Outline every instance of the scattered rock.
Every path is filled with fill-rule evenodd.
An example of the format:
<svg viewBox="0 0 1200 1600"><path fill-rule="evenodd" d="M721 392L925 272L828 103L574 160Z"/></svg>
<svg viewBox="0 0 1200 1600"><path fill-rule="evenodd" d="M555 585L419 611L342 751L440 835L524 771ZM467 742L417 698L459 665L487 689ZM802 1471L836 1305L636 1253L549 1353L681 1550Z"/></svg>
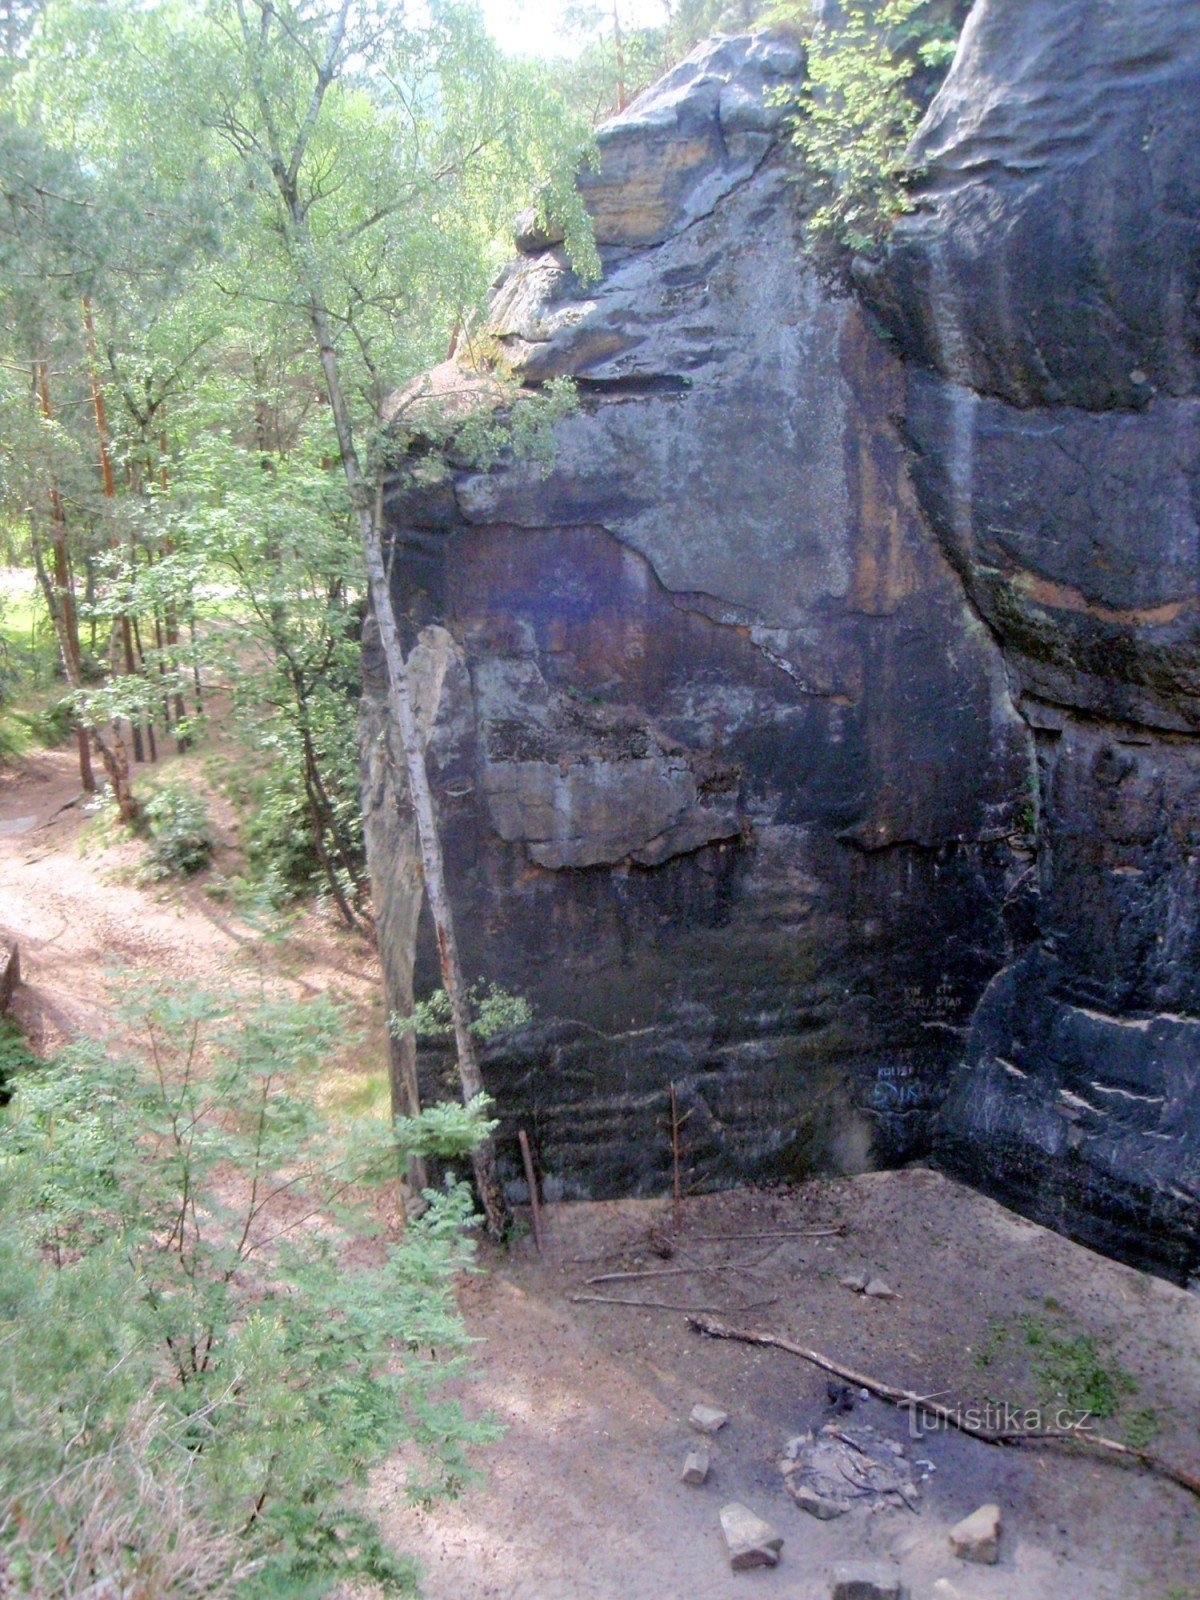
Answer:
<svg viewBox="0 0 1200 1600"><path fill-rule="evenodd" d="M913 1507L920 1496L911 1463L906 1456L903 1445L878 1433L867 1423L828 1422L817 1434L809 1432L790 1440L779 1465L788 1492L799 1507L822 1520L829 1520L859 1505L869 1509Z"/></svg>
<svg viewBox="0 0 1200 1600"><path fill-rule="evenodd" d="M884 1279L877 1277L869 1279L863 1290L864 1295L868 1297L889 1300L897 1298L895 1292Z"/></svg>
<svg viewBox="0 0 1200 1600"><path fill-rule="evenodd" d="M864 1292L870 1279L869 1274L864 1271L846 1274L839 1280L840 1286L859 1293Z"/></svg>
<svg viewBox="0 0 1200 1600"><path fill-rule="evenodd" d="M820 1520L831 1520L846 1513L849 1509L848 1505L820 1495L805 1484L801 1484L793 1493L793 1498L800 1507Z"/></svg>
<svg viewBox="0 0 1200 1600"><path fill-rule="evenodd" d="M899 1566L891 1562L856 1562L839 1564L834 1570L831 1591L831 1600L901 1600L904 1593Z"/></svg>
<svg viewBox="0 0 1200 1600"><path fill-rule="evenodd" d="M708 1450L701 1449L692 1451L687 1454L681 1476L682 1481L686 1484L698 1486L705 1484L710 1468L710 1458Z"/></svg>
<svg viewBox="0 0 1200 1600"><path fill-rule="evenodd" d="M831 1407L840 1412L849 1412L853 1410L857 1398L855 1392L850 1386L831 1380L826 1385L827 1398Z"/></svg>
<svg viewBox="0 0 1200 1600"><path fill-rule="evenodd" d="M935 1581L932 1588L932 1594L935 1600L962 1600L961 1593L948 1579L942 1578Z"/></svg>
<svg viewBox="0 0 1200 1600"><path fill-rule="evenodd" d="M962 1560L983 1564L997 1564L1001 1522L1000 1510L997 1505L990 1503L981 1507L953 1527L948 1535L952 1552Z"/></svg>
<svg viewBox="0 0 1200 1600"><path fill-rule="evenodd" d="M694 1406L688 1419L692 1428L701 1433L709 1435L714 1434L727 1424L728 1416L726 1412L718 1408L701 1403Z"/></svg>
<svg viewBox="0 0 1200 1600"><path fill-rule="evenodd" d="M745 1506L737 1502L731 1502L722 1508L720 1514L722 1529L727 1545L731 1567L735 1571L747 1570L761 1566L775 1566L778 1562L783 1539L770 1525Z"/></svg>

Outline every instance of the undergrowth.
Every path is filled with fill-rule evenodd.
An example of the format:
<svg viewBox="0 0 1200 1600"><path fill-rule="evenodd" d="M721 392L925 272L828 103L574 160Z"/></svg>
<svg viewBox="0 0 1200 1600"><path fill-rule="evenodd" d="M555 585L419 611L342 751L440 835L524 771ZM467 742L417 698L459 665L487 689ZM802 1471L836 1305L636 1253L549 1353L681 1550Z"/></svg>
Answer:
<svg viewBox="0 0 1200 1600"><path fill-rule="evenodd" d="M315 1598L343 1578L366 1578L391 1595L412 1591L412 1565L387 1547L358 1493L368 1470L403 1440L421 1464L408 1487L419 1498L458 1491L470 1477L469 1448L493 1431L438 1393L445 1379L462 1371L468 1343L452 1294L453 1277L472 1262L470 1193L459 1182L427 1195L428 1209L401 1231L383 1226L377 1196L402 1159L386 1119L331 1122L315 1092L322 1063L345 1042L345 1018L334 1004L179 992L167 984L125 986L115 1012L115 1032L130 1048L114 1057L87 1043L21 1077L0 1124L0 1516L12 1594L64 1600L106 1580L127 1600ZM478 1107L440 1107L400 1131L408 1141L462 1160L485 1125Z"/></svg>

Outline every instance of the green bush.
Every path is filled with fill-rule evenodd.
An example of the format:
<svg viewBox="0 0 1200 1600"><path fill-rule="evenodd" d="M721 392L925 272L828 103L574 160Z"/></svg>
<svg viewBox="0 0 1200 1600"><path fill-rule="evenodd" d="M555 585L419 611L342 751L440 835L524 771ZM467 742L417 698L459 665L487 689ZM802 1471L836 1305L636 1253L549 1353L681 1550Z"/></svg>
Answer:
<svg viewBox="0 0 1200 1600"><path fill-rule="evenodd" d="M151 859L156 875L187 877L203 869L210 861L215 842L208 816L207 805L203 797L179 783L163 783L144 803L143 812L149 830Z"/></svg>
<svg viewBox="0 0 1200 1600"><path fill-rule="evenodd" d="M40 1061L29 1049L24 1035L10 1017L0 1017L0 1104L8 1103L14 1088L14 1079L20 1074L40 1065Z"/></svg>
<svg viewBox="0 0 1200 1600"><path fill-rule="evenodd" d="M825 265L844 260L847 251L873 253L884 243L898 215L910 208L906 185L912 175L906 151L924 108L953 57L957 33L943 6L928 0L841 0L833 21L815 26L807 40L807 74L801 96L785 90L778 99L793 109L792 136L807 194L809 243ZM776 19L798 25L806 24L812 12L807 0L778 0Z"/></svg>
<svg viewBox="0 0 1200 1600"><path fill-rule="evenodd" d="M15 1592L55 1600L111 1578L117 1592L163 1600L321 1596L339 1579L366 1577L393 1595L411 1590L412 1566L386 1547L356 1493L368 1470L403 1440L425 1466L409 1491L422 1497L459 1488L468 1476L467 1447L494 1432L435 1394L441 1381L460 1372L468 1343L452 1294L453 1277L470 1262L471 1199L462 1185L428 1195L429 1209L394 1242L366 1243L373 1226L369 1184L396 1172L397 1151L386 1122L340 1130L322 1117L314 1092L319 1072L346 1028L337 1006L181 994L164 985L128 991L117 1011L120 1036L138 1040L152 1068L81 1046L22 1081L0 1124L0 1522ZM484 1126L479 1108L453 1107L408 1132L448 1149L469 1147Z"/></svg>
<svg viewBox="0 0 1200 1600"><path fill-rule="evenodd" d="M311 892L320 881L320 864L313 840L313 826L301 782L288 766L280 765L257 777L249 786L241 838L250 878L267 888L273 903L281 904Z"/></svg>

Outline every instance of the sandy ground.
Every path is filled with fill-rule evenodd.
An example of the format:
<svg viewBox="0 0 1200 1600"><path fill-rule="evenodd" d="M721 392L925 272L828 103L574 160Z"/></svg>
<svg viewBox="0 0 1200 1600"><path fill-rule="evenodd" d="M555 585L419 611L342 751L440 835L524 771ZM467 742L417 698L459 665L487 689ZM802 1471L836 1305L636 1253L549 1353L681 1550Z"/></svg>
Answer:
<svg viewBox="0 0 1200 1600"><path fill-rule="evenodd" d="M106 1022L106 1001L113 968L144 969L219 990L266 975L300 994L327 991L353 1004L369 1030L362 1052L379 1061L382 1020L377 956L364 938L342 929L332 918L309 913L298 916L286 939L269 944L206 891L205 878L190 884L138 882L145 849L132 841L101 846L81 801L75 754L70 750L44 751L23 761L15 772L0 770L0 934L20 944L23 981L12 1010L36 1048L48 1053L79 1033L103 1033ZM218 838L215 868L237 869L231 843L232 819L217 798L211 805Z"/></svg>
<svg viewBox="0 0 1200 1600"><path fill-rule="evenodd" d="M1156 1452L1200 1473L1200 1298L1095 1256L929 1171L915 1170L764 1192L689 1198L677 1237L666 1207L640 1201L552 1208L543 1256L527 1236L462 1286L462 1307L481 1345L466 1404L491 1411L506 1427L501 1441L478 1453L484 1480L457 1501L418 1511L406 1502L401 1458L378 1469L369 1492L395 1545L420 1557L426 1600L706 1600L759 1594L765 1600L827 1598L833 1563L852 1557L898 1558L915 1600L1200 1600L1200 1500L1149 1473L1062 1451L995 1449L948 1432L910 1440L908 1417L875 1400L859 1401L854 1412L931 1464L918 1511L854 1512L832 1523L815 1522L786 1497L776 1461L787 1438L830 1417L825 1374L781 1352L704 1339L689 1329L682 1307L705 1308L733 1322L780 1332L885 1381L961 1401L1036 1402L1043 1384L1017 1319L1030 1316L1056 1338L1093 1337L1099 1357L1137 1382L1105 1429L1119 1435L1137 1412L1154 1412ZM377 1069L382 1041L376 960L364 941L316 914L300 917L286 939L269 947L197 885L138 885L138 846L87 849L70 751L42 754L0 780L0 932L20 939L26 980L14 1010L36 1043L48 1050L78 1031L103 1032L108 967L114 962L170 973L182 983L233 983L262 968L300 993L331 990L347 999L366 1028L353 1060ZM786 1541L778 1568L733 1575L723 1555L717 1512L737 1498L773 1522ZM988 1499L1001 1504L1005 1525L999 1566L969 1567L948 1553L947 1527ZM701 1399L729 1411L707 1486L680 1484L690 1406ZM885 1276L898 1297L870 1301L840 1286L838 1278L860 1267ZM670 1274L589 1285L585 1279L616 1271ZM777 1236L790 1228L839 1227L838 1237ZM579 1295L669 1304L620 1306ZM228 837L217 860L234 860Z"/></svg>
<svg viewBox="0 0 1200 1600"><path fill-rule="evenodd" d="M932 1464L918 1512L856 1510L835 1522L817 1522L786 1497L777 1463L786 1439L831 1417L825 1375L786 1353L700 1338L677 1309L634 1309L571 1299L588 1293L710 1307L729 1321L780 1332L884 1381L969 1402L991 1397L1029 1404L1039 1397L1023 1340L996 1336L1024 1312L1069 1335L1087 1334L1139 1384L1104 1430L1117 1432L1132 1409L1153 1408L1160 1419L1154 1449L1200 1473L1200 1299L1089 1253L930 1171L912 1170L760 1194L741 1192L686 1201L683 1229L668 1260L669 1210L651 1202L562 1206L550 1212L547 1253L539 1259L527 1241L463 1292L470 1326L484 1342L471 1404L489 1407L506 1426L504 1440L481 1453L486 1486L427 1512L407 1508L395 1463L378 1472L372 1489L390 1537L422 1559L427 1600L708 1600L741 1596L827 1600L833 1566L844 1559L898 1559L913 1600L1189 1600L1200 1595L1200 1505L1190 1493L1145 1472L1051 1449L997 1449L949 1432L911 1440L907 1415L877 1400L859 1401L853 1413ZM786 1539L778 1568L733 1575L725 1560L717 1513L736 1498L769 1520ZM969 1566L950 1555L946 1532L958 1519L991 1500L1001 1505L1005 1528L997 1567ZM708 1485L692 1489L678 1479L692 1435L685 1420L697 1400L728 1410ZM755 1233L837 1222L846 1224L845 1238L704 1242L702 1234ZM898 1298L869 1302L837 1281L862 1265L885 1274ZM709 1272L587 1286L583 1280L604 1272L661 1268L702 1262ZM730 1270L730 1262L756 1262L751 1273Z"/></svg>

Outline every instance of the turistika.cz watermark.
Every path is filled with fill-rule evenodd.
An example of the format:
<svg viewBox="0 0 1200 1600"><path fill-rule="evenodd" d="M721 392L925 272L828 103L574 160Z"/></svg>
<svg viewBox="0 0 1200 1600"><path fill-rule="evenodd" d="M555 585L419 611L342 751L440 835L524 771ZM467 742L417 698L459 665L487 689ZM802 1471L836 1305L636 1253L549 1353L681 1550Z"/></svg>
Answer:
<svg viewBox="0 0 1200 1600"><path fill-rule="evenodd" d="M928 1433L953 1430L1004 1437L1065 1435L1086 1433L1095 1430L1093 1411L1063 1406L1053 1407L1021 1406L1006 1402L990 1401L968 1404L948 1404L933 1394L901 1402L908 1412L910 1438L919 1439Z"/></svg>

